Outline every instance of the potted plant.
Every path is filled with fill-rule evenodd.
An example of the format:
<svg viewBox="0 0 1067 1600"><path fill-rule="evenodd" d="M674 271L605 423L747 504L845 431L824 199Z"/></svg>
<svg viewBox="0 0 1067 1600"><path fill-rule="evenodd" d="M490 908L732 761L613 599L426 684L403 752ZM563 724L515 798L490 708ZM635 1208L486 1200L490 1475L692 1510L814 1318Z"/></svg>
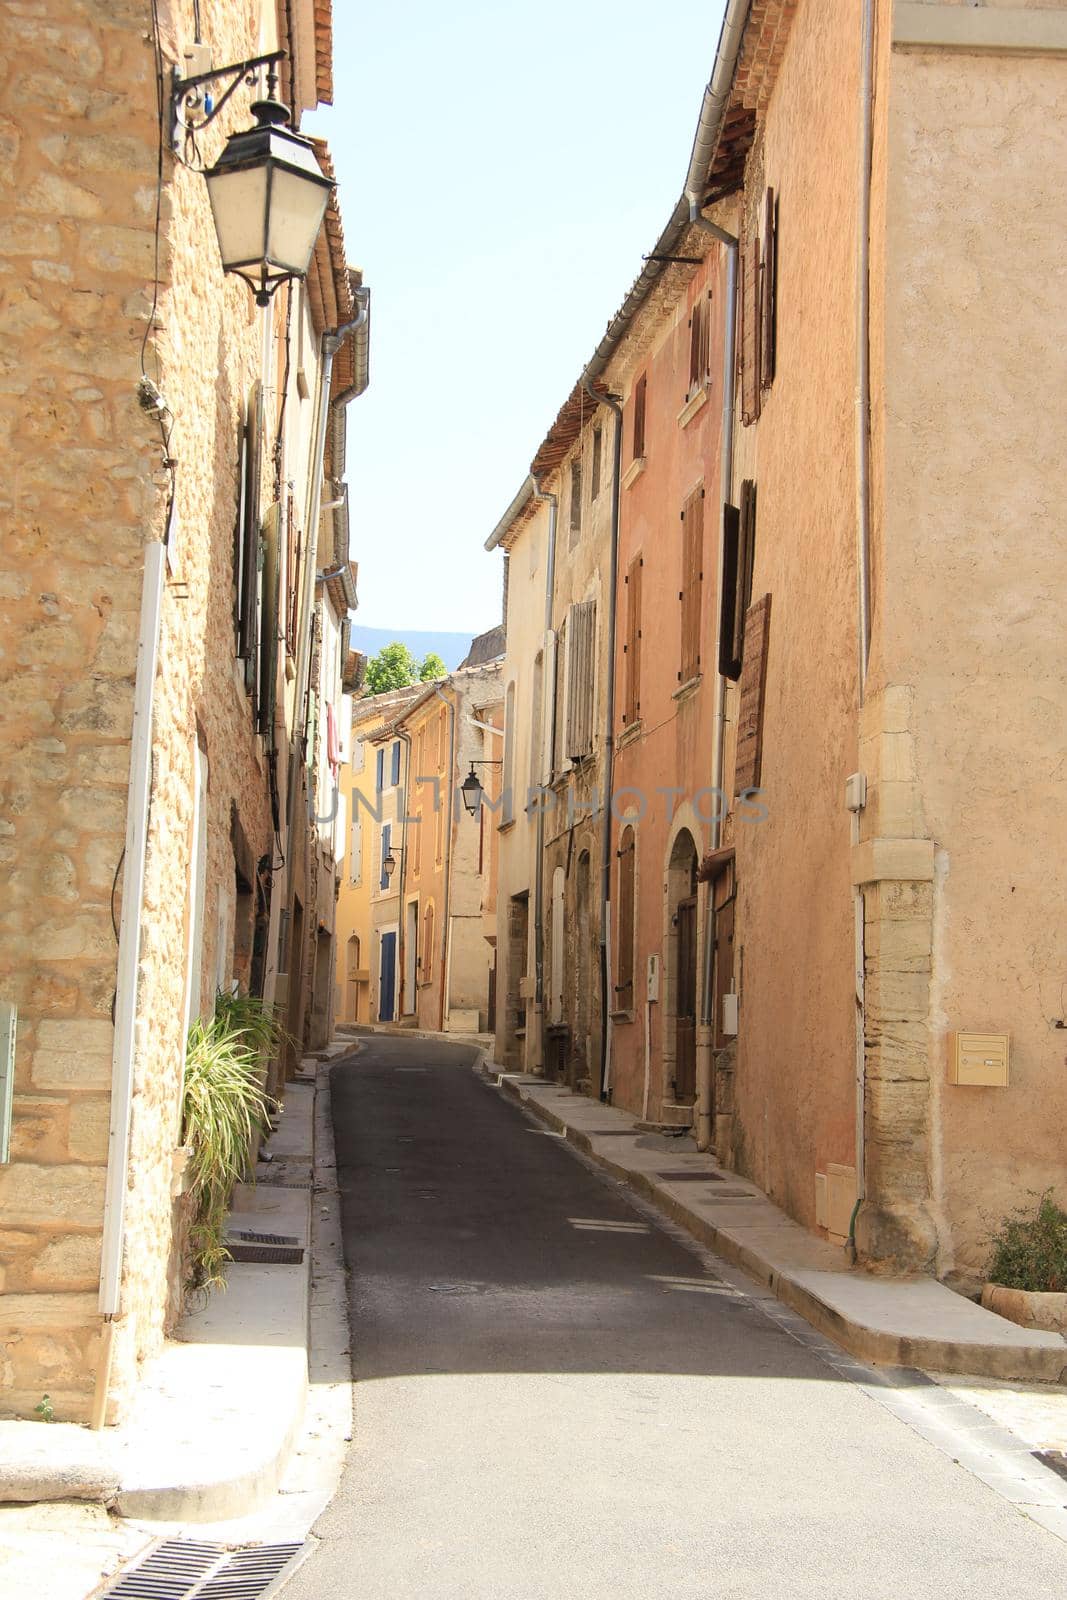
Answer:
<svg viewBox="0 0 1067 1600"><path fill-rule="evenodd" d="M285 1035L269 1007L254 997L220 992L210 1020L197 1019L190 1031L187 1049L183 1107L183 1144L189 1152L183 1179L190 1214L188 1232L189 1288L205 1290L224 1286L224 1266L229 1257L222 1238L234 1184L251 1174L258 1139L269 1131L269 1118L276 1105L264 1089L265 1064L277 1051Z"/></svg>
<svg viewBox="0 0 1067 1600"><path fill-rule="evenodd" d="M1053 1200L1051 1189L1039 1196L1035 1209L1023 1208L1005 1222L991 1241L993 1248L981 1305L1020 1325L1067 1334L1067 1213Z"/></svg>

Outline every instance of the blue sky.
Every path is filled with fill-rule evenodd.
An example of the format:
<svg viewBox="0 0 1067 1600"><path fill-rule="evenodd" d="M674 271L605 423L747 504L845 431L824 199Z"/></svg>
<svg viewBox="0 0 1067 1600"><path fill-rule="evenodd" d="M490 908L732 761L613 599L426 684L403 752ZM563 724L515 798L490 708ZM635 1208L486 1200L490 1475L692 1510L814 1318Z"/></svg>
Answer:
<svg viewBox="0 0 1067 1600"><path fill-rule="evenodd" d="M722 0L538 0L457 0L450 8L415 0L406 5L335 3L335 106L304 119L305 130L327 136L337 166L348 256L372 288L371 386L348 410L352 554L360 566L358 621L370 626L480 631L499 620L501 566L482 546L527 472L529 461L653 243L681 190L704 85L710 73L721 22Z"/></svg>

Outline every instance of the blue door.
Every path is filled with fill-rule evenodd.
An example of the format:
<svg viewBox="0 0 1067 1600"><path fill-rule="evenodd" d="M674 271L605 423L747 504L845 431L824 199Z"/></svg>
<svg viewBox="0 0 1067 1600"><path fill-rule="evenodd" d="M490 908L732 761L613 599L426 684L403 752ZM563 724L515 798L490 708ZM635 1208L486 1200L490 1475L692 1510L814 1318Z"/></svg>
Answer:
<svg viewBox="0 0 1067 1600"><path fill-rule="evenodd" d="M397 936L394 931L381 935L380 960L379 996L378 1016L380 1021L385 1022L394 1020L394 1007L396 964L396 946Z"/></svg>

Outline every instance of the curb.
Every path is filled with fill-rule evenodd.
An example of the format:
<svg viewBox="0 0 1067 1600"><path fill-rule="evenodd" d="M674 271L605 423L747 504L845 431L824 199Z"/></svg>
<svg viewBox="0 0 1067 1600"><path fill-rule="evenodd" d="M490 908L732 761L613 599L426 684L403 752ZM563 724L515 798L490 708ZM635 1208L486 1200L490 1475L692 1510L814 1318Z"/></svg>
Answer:
<svg viewBox="0 0 1067 1600"><path fill-rule="evenodd" d="M879 1365L928 1368L939 1372L991 1377L1010 1381L1067 1383L1067 1344L1058 1348L1037 1342L1029 1346L963 1343L918 1333L911 1336L865 1325L824 1300L814 1290L727 1231L692 1210L649 1177L603 1155L593 1147L593 1139L524 1093L523 1074L506 1073L482 1051L473 1068L495 1082L498 1088L555 1131L606 1172L649 1201L718 1256L742 1270L821 1333L861 1360Z"/></svg>

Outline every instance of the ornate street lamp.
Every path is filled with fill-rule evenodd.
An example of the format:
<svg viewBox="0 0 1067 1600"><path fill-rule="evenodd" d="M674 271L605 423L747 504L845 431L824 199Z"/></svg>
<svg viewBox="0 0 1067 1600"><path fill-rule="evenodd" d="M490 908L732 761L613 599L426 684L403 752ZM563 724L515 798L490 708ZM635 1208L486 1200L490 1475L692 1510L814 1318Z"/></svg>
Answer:
<svg viewBox="0 0 1067 1600"><path fill-rule="evenodd" d="M257 304L265 306L281 282L306 276L333 184L322 172L310 140L290 129L290 111L275 98L277 82L274 66L282 52L175 81L175 128L194 133L214 119L241 82L254 83L257 68L269 64L268 96L251 104L256 126L231 135L214 165L204 171L224 270L240 276L253 287ZM232 81L216 103L200 89L222 77ZM181 114L179 103L186 113L200 109L200 119L194 122Z"/></svg>
<svg viewBox="0 0 1067 1600"><path fill-rule="evenodd" d="M382 870L387 881L391 880L397 864L398 863L391 847L382 861Z"/></svg>
<svg viewBox="0 0 1067 1600"><path fill-rule="evenodd" d="M489 765L498 766L502 764L499 760L484 760L476 761L472 760L469 773L460 787L460 792L464 806L469 815L474 816L479 810L484 793L484 788L474 769L480 765Z"/></svg>

